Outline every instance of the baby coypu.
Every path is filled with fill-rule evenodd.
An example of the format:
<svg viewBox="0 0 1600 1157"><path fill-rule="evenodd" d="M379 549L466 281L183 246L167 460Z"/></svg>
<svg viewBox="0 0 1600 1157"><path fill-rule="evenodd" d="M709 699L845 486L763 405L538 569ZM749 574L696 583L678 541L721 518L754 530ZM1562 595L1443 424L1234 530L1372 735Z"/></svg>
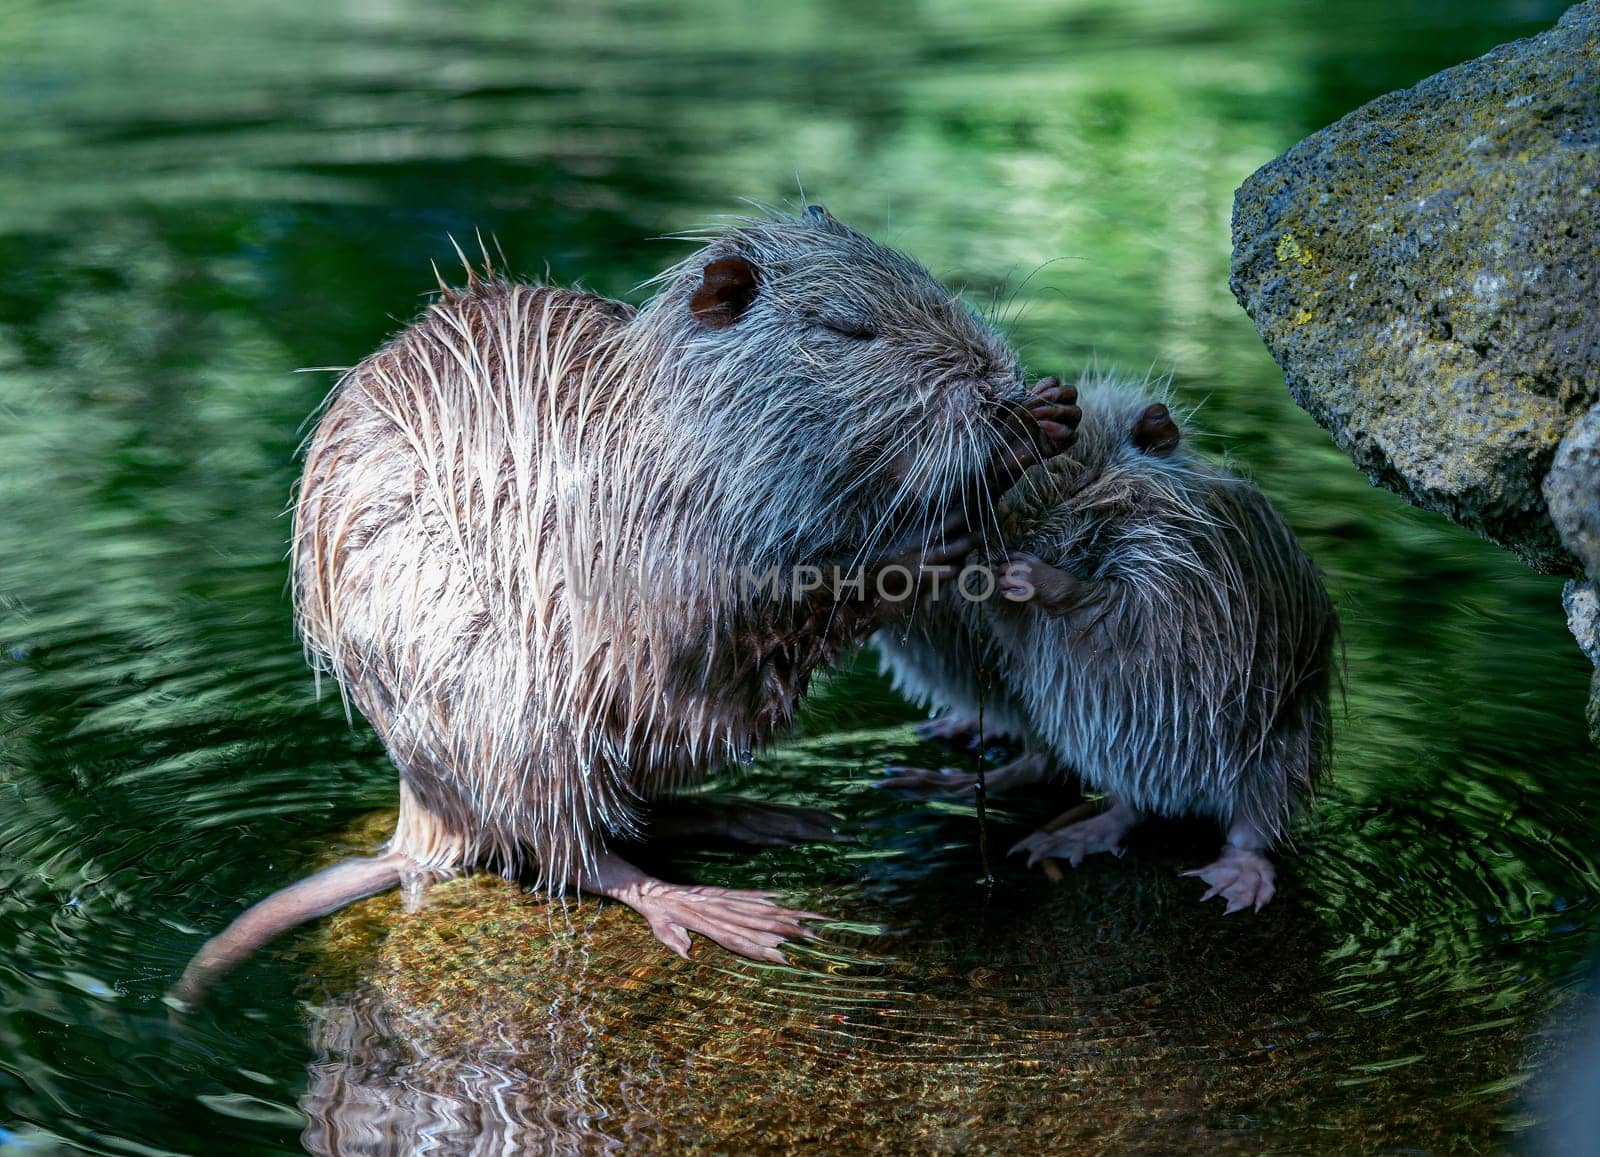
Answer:
<svg viewBox="0 0 1600 1157"><path fill-rule="evenodd" d="M482 867L513 875L532 870L546 889L596 892L633 906L671 950L687 956L692 931L746 956L773 960L813 915L778 907L768 893L668 884L633 867L614 848L646 834L649 803L758 747L787 723L812 670L880 625L885 613L863 585L820 588L792 576L891 564L937 566L963 556L978 541L963 512L985 512L1023 470L1069 444L1078 416L1071 389L1047 378L1029 391L1007 342L918 265L811 206L799 215L744 219L701 236L699 252L653 279L656 293L639 309L592 294L471 274L465 289L446 289L418 320L343 377L308 444L291 549L297 619L310 658L375 727L400 774L400 819L385 852L340 864L264 900L200 950L176 990L186 1000L277 932L409 878ZM814 829L802 816L789 835Z"/></svg>
<svg viewBox="0 0 1600 1157"><path fill-rule="evenodd" d="M1066 768L1106 795L1106 810L1085 820L1077 808L1016 844L1031 866L1047 856L1078 864L1089 852L1121 853L1121 839L1142 816L1194 813L1218 819L1228 835L1218 860L1193 872L1233 911L1265 905L1275 893L1274 867L1264 854L1284 837L1293 814L1304 807L1331 754L1330 693L1339 623L1320 575L1278 513L1253 485L1187 451L1172 412L1143 385L1092 372L1078 381L1082 418L1074 449L1030 471L1000 502L1007 551L991 555L997 596L981 603L949 599L923 605L929 615L912 632L886 627L875 638L895 683L927 705L970 715L986 680L985 710L1023 739L1027 753L985 777L991 791L1014 790ZM971 790L976 777L948 770L894 769L883 784L950 794Z"/></svg>

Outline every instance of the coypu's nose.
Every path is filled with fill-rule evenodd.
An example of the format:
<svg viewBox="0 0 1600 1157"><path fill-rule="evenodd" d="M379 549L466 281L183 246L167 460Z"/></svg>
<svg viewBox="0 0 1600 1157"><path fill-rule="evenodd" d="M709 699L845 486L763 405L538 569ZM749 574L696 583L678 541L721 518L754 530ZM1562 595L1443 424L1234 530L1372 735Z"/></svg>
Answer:
<svg viewBox="0 0 1600 1157"><path fill-rule="evenodd" d="M1176 448L1181 439L1181 433L1167 406L1160 403L1153 403L1144 409L1135 421L1131 435L1132 444L1143 453L1157 456L1169 453Z"/></svg>

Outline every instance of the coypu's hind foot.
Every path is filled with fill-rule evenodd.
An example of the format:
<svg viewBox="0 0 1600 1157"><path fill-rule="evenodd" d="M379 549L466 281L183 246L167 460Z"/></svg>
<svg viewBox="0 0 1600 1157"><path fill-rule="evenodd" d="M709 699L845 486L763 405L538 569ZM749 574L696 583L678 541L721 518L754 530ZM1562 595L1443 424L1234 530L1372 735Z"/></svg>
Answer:
<svg viewBox="0 0 1600 1157"><path fill-rule="evenodd" d="M597 857L594 871L582 874L581 887L622 902L644 916L658 940L676 954L689 959L690 933L698 933L732 952L756 960L786 963L778 946L786 940L815 937L805 922L829 919L823 915L784 908L771 902L775 893L672 884L650 876L614 854L602 853Z"/></svg>
<svg viewBox="0 0 1600 1157"><path fill-rule="evenodd" d="M1257 912L1274 897L1275 891L1275 868L1262 852L1267 842L1248 824L1236 824L1230 829L1228 841L1218 859L1205 867L1183 872L1184 877L1199 877L1211 886L1201 898L1203 902L1219 896L1226 900L1225 916L1251 906Z"/></svg>
<svg viewBox="0 0 1600 1157"><path fill-rule="evenodd" d="M1011 856L1026 851L1028 855L1027 864L1030 868L1046 858L1057 859L1064 858L1076 868L1088 854L1107 852L1120 857L1123 853L1122 839L1142 818L1137 810L1114 797L1108 797L1112 802L1108 809L1086 819L1079 819L1083 811L1081 806L1069 810L1050 824L1020 841L1010 849Z"/></svg>
<svg viewBox="0 0 1600 1157"><path fill-rule="evenodd" d="M652 810L648 829L653 839L706 838L730 841L753 847L773 847L805 842L849 842L852 838L836 830L842 821L837 816L819 809L772 803L719 794L698 794L661 800Z"/></svg>
<svg viewBox="0 0 1600 1157"><path fill-rule="evenodd" d="M977 774L950 768L933 769L908 767L890 767L877 785L882 788L900 788L912 790L936 798L958 798L972 793L978 781ZM1044 782L1051 777L1052 763L1043 753L1028 753L984 775L986 793L994 795L1005 794Z"/></svg>

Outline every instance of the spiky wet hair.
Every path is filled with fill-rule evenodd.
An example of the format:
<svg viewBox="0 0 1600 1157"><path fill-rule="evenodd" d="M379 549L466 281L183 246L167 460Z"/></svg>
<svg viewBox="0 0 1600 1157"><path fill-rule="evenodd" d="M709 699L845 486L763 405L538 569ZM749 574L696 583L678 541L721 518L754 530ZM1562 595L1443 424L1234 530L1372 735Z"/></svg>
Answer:
<svg viewBox="0 0 1600 1157"><path fill-rule="evenodd" d="M345 376L311 440L297 506L294 551L297 614L309 651L377 727L406 784L395 848L440 867L469 862L518 870L533 858L548 884L559 888L610 837L638 834L637 803L761 742L785 721L812 665L824 659L826 625L797 621L786 587L756 595L732 578L738 571L860 561L896 534L931 533L955 495L968 492L1004 435L998 403L1025 393L1013 352L991 328L917 264L816 210L731 221L703 236L701 249L651 282L655 294L639 309L588 294L473 274L464 288L445 291L419 320Z"/></svg>
<svg viewBox="0 0 1600 1157"><path fill-rule="evenodd" d="M1159 454L1143 453L1132 437L1141 416L1162 395L1109 374L1092 373L1079 383L1083 418L1074 450L1036 469L1002 502L1010 543L1094 585L1083 608L1061 617L986 608L983 625L996 633L1002 679L1025 704L1033 727L1062 763L1140 810L1162 814L1197 813L1251 824L1269 844L1284 838L1291 816L1307 802L1332 753L1331 693L1335 680L1338 618L1320 575L1272 504L1249 481L1180 447Z"/></svg>
<svg viewBox="0 0 1600 1157"><path fill-rule="evenodd" d="M1001 501L1002 540L988 555L997 567L1010 550L1026 551L1094 586L1096 593L1081 610L1060 616L994 599L978 605L953 598L923 605L912 629L885 629L875 637L887 672L908 696L931 707L970 712L987 686L986 700L1035 751L1049 751L1061 767L1143 809L1167 813L1196 811L1228 821L1235 811L1271 841L1283 837L1293 811L1306 802L1331 753L1330 691L1336 678L1337 617L1318 572L1266 498L1245 479L1200 457L1178 434L1191 415L1173 411L1166 382L1131 379L1094 367L1077 380L1082 419L1072 449L1031 470Z"/></svg>
<svg viewBox="0 0 1600 1157"><path fill-rule="evenodd" d="M731 555L754 564L820 561L839 554L865 558L906 522L937 526L939 510L978 470L977 456L1000 438L996 401L1019 401L1026 391L1014 350L982 317L909 256L873 241L814 204L795 216L771 209L762 216L726 219L717 228L683 235L703 248L645 284L656 291L630 328L619 366L656 365L663 422L695 436L674 446L672 474L687 488L740 495L725 507L724 545ZM731 310L699 309L713 269L736 264L749 271Z"/></svg>

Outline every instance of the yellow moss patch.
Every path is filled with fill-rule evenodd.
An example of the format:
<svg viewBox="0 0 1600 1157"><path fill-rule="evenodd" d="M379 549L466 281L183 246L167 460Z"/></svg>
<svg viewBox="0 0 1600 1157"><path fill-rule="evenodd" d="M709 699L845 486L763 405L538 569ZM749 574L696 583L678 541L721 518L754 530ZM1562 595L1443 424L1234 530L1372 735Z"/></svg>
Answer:
<svg viewBox="0 0 1600 1157"><path fill-rule="evenodd" d="M1285 232L1279 239L1275 247L1275 256L1279 262L1295 261L1304 268L1310 268L1314 262L1314 255L1309 249L1301 245L1292 232Z"/></svg>

